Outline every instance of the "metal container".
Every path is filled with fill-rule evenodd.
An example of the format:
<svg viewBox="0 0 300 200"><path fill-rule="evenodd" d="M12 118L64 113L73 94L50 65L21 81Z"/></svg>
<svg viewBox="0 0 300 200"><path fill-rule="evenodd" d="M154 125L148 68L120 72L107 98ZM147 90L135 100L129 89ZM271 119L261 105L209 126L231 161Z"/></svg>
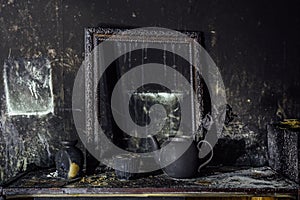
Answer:
<svg viewBox="0 0 300 200"><path fill-rule="evenodd" d="M62 141L61 143L63 146L61 150L57 152L56 156L55 157L56 168L60 177L66 178L70 179L78 177L81 173L83 166L83 154L80 149L78 149L75 145L77 144L77 140L73 141Z"/></svg>

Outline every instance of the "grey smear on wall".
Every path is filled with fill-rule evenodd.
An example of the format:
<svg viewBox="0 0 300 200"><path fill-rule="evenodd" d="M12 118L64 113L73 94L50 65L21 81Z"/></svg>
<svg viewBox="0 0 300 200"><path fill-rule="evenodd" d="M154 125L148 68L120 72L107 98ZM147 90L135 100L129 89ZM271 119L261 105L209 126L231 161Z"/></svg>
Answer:
<svg viewBox="0 0 300 200"><path fill-rule="evenodd" d="M9 116L14 115L44 115L49 113L53 113L54 109L52 85L52 81L51 66L49 60L45 58L39 58L35 59L7 59L4 64L4 81L7 113Z"/></svg>

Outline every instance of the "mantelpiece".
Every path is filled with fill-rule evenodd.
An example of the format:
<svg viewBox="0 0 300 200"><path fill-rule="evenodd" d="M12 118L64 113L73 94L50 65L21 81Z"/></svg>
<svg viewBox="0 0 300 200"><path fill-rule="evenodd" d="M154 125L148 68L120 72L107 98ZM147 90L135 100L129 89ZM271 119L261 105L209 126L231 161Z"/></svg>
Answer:
<svg viewBox="0 0 300 200"><path fill-rule="evenodd" d="M10 183L3 188L3 194L6 199L40 198L79 197L83 198L102 197L112 197L110 198L125 197L129 198L136 197L140 197L181 198L196 198L237 199L254 199L257 197L269 197L266 199L297 199L298 185L290 180L286 179L268 167L250 168L245 167L241 168L231 167L221 167L219 168L207 168L202 177L194 179L186 180L171 179L165 175L160 175L145 177L129 181L121 181L117 179L112 171L100 172L95 175L88 176L70 181L47 177L55 169L42 170L31 172L16 180Z"/></svg>

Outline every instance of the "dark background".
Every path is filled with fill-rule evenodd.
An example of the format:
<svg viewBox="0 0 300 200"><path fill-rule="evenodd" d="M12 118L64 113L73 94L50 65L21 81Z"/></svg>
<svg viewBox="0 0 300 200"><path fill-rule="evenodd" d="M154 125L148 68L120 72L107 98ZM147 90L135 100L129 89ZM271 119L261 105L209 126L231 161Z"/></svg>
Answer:
<svg viewBox="0 0 300 200"><path fill-rule="evenodd" d="M180 30L202 31L204 35L206 48L220 69L226 89L227 99L233 110L238 116L235 120L233 126L228 129L234 135L242 133L243 137L255 137L258 144L255 148L256 154L260 154L258 149L259 144L265 152L266 124L278 121L277 110L285 114L287 118L300 118L300 96L299 92L300 62L300 13L299 1L270 1L206 0L202 1L190 0L152 0L146 1L136 0L118 1L80 0L35 0L29 1L1 0L0 7L0 103L1 107L0 140L0 183L27 168L28 164L33 163L42 166L47 166L51 161L45 151L45 146L50 145L52 157L59 146L57 140L72 138L76 133L72 125L71 112L71 95L75 74L83 59L84 51L84 28L101 26L116 27L139 27L156 26ZM30 58L44 56L50 59L53 70L53 81L56 107L55 114L42 117L9 117L5 115L3 87L3 63L8 57L23 58ZM266 155L262 155L262 160L255 164L260 165L265 164ZM42 142L38 134L45 136L46 140ZM245 164L253 164L252 161Z"/></svg>

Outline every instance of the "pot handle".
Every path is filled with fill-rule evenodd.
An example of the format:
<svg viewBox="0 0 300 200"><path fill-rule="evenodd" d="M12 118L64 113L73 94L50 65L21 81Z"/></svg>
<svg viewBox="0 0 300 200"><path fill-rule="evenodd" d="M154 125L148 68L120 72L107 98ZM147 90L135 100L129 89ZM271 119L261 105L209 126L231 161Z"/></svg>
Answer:
<svg viewBox="0 0 300 200"><path fill-rule="evenodd" d="M213 148L211 144L207 141L206 140L202 140L198 142L197 147L199 151L198 157L200 158L200 153L201 149L200 145L203 143L205 143L209 146L211 150L211 154L210 158L199 166L198 171L200 174L200 169L210 162L213 156Z"/></svg>

